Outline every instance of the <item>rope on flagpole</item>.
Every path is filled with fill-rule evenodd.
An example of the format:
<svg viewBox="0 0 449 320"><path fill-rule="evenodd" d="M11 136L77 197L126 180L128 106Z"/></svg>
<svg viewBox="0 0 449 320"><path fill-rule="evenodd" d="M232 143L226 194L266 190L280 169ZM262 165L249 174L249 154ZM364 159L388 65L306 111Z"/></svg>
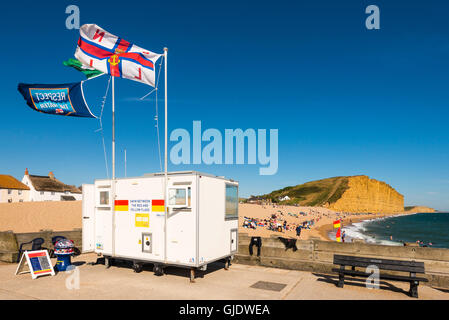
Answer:
<svg viewBox="0 0 449 320"><path fill-rule="evenodd" d="M158 74L156 78L155 87L149 92L139 99L139 100L143 100L147 97L154 92L155 92L155 110L156 114L154 118L156 122L155 127L156 127L157 135L158 149L160 168L161 173L162 171L162 161L161 154L160 139L159 126L158 105L158 87L164 56L162 56L160 62L159 67Z"/></svg>
<svg viewBox="0 0 449 320"><path fill-rule="evenodd" d="M99 118L100 128L95 131L96 132L101 132L103 148L104 154L105 162L107 177L109 180L109 172L108 165L106 148L104 136L104 132L102 124L102 118L105 104L109 89L112 76L110 76L108 80L108 82L105 95L104 96L102 101L101 110Z"/></svg>
<svg viewBox="0 0 449 320"><path fill-rule="evenodd" d="M160 74L162 67L163 56L162 58L159 67L158 75L156 79L156 84L155 91L156 89L155 98L155 105L156 117L155 115L157 133L158 149L159 158L160 166L160 170L162 173L162 163L161 152L160 141L159 126L158 107L158 94L157 96L158 90L158 85L160 77Z"/></svg>

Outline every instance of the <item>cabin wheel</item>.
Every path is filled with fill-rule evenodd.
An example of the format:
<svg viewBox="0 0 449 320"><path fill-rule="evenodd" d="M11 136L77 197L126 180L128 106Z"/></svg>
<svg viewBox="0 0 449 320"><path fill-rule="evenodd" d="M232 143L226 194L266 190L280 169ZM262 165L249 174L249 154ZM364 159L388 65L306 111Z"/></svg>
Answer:
<svg viewBox="0 0 449 320"><path fill-rule="evenodd" d="M134 262L132 267L135 273L140 273L143 269L143 264L141 263Z"/></svg>
<svg viewBox="0 0 449 320"><path fill-rule="evenodd" d="M230 259L225 259L225 263L224 268L225 270L229 270L230 263Z"/></svg>
<svg viewBox="0 0 449 320"><path fill-rule="evenodd" d="M154 272L156 276L162 276L163 274L163 270L162 266L158 265L154 265L153 269L153 273Z"/></svg>
<svg viewBox="0 0 449 320"><path fill-rule="evenodd" d="M105 266L106 268L110 268L112 265L112 258L108 257L105 257Z"/></svg>

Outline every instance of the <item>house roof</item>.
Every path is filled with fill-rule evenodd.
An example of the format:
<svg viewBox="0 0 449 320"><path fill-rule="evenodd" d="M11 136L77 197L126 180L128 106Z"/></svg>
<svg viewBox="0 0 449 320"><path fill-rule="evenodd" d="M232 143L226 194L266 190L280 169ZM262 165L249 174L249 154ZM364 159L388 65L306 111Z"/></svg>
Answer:
<svg viewBox="0 0 449 320"><path fill-rule="evenodd" d="M71 185L67 185L53 177L45 176L29 175L29 178L34 187L38 191L64 192L68 191L72 193L79 193L77 194L83 193L76 187Z"/></svg>
<svg viewBox="0 0 449 320"><path fill-rule="evenodd" d="M11 189L26 190L30 190L30 188L12 176L10 175L0 175L0 189Z"/></svg>

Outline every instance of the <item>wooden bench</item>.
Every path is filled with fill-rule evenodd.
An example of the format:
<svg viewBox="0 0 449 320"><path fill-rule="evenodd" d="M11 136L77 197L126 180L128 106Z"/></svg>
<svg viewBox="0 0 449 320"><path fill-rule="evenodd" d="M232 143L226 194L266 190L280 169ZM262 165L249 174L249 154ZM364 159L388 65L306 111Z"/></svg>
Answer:
<svg viewBox="0 0 449 320"><path fill-rule="evenodd" d="M392 260L374 258L350 256L338 255L334 255L333 263L336 265L340 265L340 269L334 268L331 271L339 273L339 278L337 286L341 288L344 286L344 278L346 274L353 277L363 277L367 278L373 274L362 271L355 270L356 267L365 269L370 266L375 266L380 270L386 270L400 272L406 272L410 274L408 276L391 274L379 273L379 279L392 280L406 282L410 283L409 295L418 299L418 288L419 282L428 282L427 278L417 277L416 273L425 274L424 262ZM351 267L351 270L345 268L347 266Z"/></svg>

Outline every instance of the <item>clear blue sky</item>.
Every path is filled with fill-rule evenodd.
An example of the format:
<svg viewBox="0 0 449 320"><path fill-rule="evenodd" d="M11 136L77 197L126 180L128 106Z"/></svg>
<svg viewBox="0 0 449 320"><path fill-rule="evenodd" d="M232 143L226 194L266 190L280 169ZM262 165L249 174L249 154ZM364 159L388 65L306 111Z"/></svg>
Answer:
<svg viewBox="0 0 449 320"><path fill-rule="evenodd" d="M259 165L169 166L169 170L199 170L240 180L240 195L260 194L283 187L332 176L365 174L388 183L405 195L406 205L421 204L449 211L449 26L447 1L250 1L77 1L81 14L81 24L94 23L146 49L161 53L164 46L169 47L169 131L178 128L192 129L192 120L201 120L204 128L216 128L223 132L227 128L279 128L279 170L275 176L259 176ZM17 83L62 83L83 80L83 75L62 65L62 61L73 57L79 32L65 29L65 9L72 1L9 1L2 5L2 49L0 54L2 62L0 136L0 172L21 178L26 167L34 174L47 174L50 170L64 183L80 185L106 176L101 139L97 120L44 115L30 110L17 90ZM149 86L120 78L117 82L117 176L124 176L123 148L128 152L128 177L159 170L156 133L154 126L154 101L135 101L149 91ZM98 113L106 84L106 77L88 82L87 99L94 113ZM380 7L380 30L367 30L365 9L371 3ZM110 99L108 99L104 119L108 151L110 157Z"/></svg>

